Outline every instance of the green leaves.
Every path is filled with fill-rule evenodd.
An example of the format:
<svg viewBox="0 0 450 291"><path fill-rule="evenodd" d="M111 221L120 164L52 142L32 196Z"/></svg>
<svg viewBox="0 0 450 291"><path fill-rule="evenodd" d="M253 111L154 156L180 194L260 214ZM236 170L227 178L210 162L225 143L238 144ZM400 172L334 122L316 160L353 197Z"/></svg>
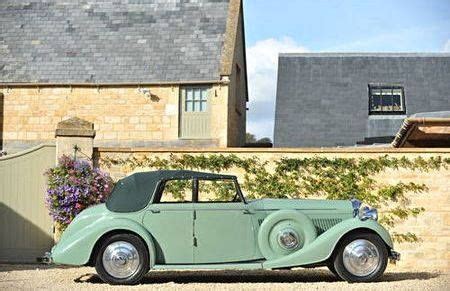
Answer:
<svg viewBox="0 0 450 291"><path fill-rule="evenodd" d="M138 158L133 155L125 159L103 158L100 163L107 167L114 165L122 165L134 169L141 167L147 167L155 169L187 169L214 172L228 171L234 169L244 173L241 186L248 198L294 198L323 197L327 199L347 199L356 198L372 206L381 208L382 214L380 222L388 228L393 228L397 223L418 215L426 209L409 207L409 201L408 196L412 194L422 194L428 191L427 185L400 181L388 184L376 176L388 170L397 171L401 169L427 172L443 168L447 169L450 164L450 159L438 157L408 159L404 156L399 158L386 155L374 158L330 158L319 156L308 158L283 158L273 161L262 161L256 156L242 158L233 154L227 155L220 154L202 155L195 155L187 154L177 155L171 154L167 159L156 157L146 156ZM394 239L407 242L418 241L417 236L411 233L400 234L396 233ZM224 196L225 192L221 192L216 196Z"/></svg>
<svg viewBox="0 0 450 291"><path fill-rule="evenodd" d="M394 241L399 242L408 242L412 243L413 242L417 242L421 240L413 233L409 232L401 234L395 232L391 234L391 235Z"/></svg>

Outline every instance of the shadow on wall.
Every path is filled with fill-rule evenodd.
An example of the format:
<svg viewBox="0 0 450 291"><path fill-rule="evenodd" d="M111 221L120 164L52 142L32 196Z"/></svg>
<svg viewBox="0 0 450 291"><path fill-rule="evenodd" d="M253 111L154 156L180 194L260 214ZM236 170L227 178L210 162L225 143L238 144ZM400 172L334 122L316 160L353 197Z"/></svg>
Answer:
<svg viewBox="0 0 450 291"><path fill-rule="evenodd" d="M15 211L3 203L0 202L0 263L35 263L37 257L42 256L45 252L50 250L53 245L53 238L50 234L45 232L31 221L25 218Z"/></svg>

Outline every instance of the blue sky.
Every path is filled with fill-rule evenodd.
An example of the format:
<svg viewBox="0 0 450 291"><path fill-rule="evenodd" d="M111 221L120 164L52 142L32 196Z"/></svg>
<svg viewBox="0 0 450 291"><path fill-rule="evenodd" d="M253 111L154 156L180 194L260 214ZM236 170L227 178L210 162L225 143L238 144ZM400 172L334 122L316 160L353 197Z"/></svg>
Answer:
<svg viewBox="0 0 450 291"><path fill-rule="evenodd" d="M279 52L439 52L450 51L450 0L322 0L244 0L245 25L250 99L247 126L247 131L255 134L259 137L273 135L273 127L276 81L277 56Z"/></svg>

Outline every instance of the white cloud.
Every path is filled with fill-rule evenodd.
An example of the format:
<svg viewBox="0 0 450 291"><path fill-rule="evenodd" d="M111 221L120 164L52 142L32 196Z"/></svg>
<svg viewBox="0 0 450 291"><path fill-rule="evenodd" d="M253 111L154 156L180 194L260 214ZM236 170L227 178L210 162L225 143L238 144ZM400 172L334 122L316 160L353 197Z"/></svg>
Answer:
<svg viewBox="0 0 450 291"><path fill-rule="evenodd" d="M269 137L273 140L273 135L275 104L277 77L278 55L280 53L296 52L297 53L306 52L307 49L296 43L292 38L286 37L276 39L272 38L259 41L247 48L247 67L249 91L249 107L247 127L247 131L254 134L259 138L264 137Z"/></svg>
<svg viewBox="0 0 450 291"><path fill-rule="evenodd" d="M450 52L450 38L444 45L443 52Z"/></svg>

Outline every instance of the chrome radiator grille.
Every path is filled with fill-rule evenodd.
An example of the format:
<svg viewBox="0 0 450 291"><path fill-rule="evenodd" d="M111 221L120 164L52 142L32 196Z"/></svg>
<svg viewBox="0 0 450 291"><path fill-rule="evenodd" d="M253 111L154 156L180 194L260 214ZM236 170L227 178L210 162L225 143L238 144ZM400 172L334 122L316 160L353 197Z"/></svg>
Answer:
<svg viewBox="0 0 450 291"><path fill-rule="evenodd" d="M343 219L329 218L313 218L312 221L317 230L317 234L320 235L335 225L341 222L342 220Z"/></svg>

